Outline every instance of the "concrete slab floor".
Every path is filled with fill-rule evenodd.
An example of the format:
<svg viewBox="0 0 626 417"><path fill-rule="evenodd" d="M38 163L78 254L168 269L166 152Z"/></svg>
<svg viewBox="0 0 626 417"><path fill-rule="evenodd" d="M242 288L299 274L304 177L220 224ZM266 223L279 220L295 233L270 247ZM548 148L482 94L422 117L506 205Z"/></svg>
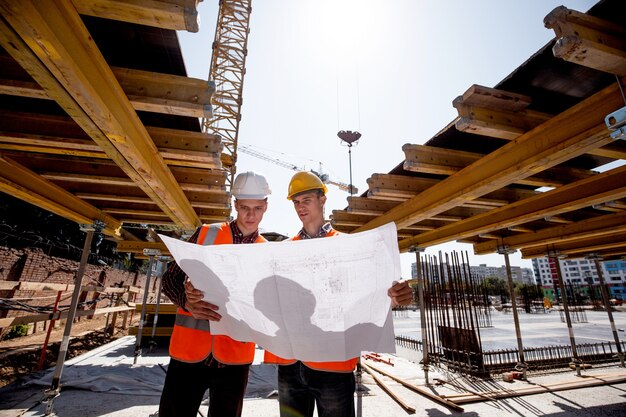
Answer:
<svg viewBox="0 0 626 417"><path fill-rule="evenodd" d="M380 376L400 397L416 409L415 416L433 417L455 415L486 417L527 416L626 416L626 383L532 395L463 405L464 413L453 411L442 405L405 388L388 378ZM80 389L64 388L54 403L55 415L67 417L110 416L155 416L158 408L159 393L126 395L122 392L94 392ZM45 404L38 404L45 386L22 386L0 390L0 417L18 416L37 417L45 415ZM450 384L426 386L424 372L415 362L420 360L419 353L399 348L396 356L384 355L392 360L394 366L375 364L389 372L438 395L457 395L461 391ZM67 367L88 366L90 370L107 369L132 366L132 339L114 342L68 362ZM356 416L404 416L408 414L376 384L372 377L364 373L363 380L365 391L358 404ZM438 378L452 382L473 390L516 389L533 385L519 380L509 383L498 380L489 381L465 379L441 370L433 370L428 374L431 385ZM243 413L244 417L271 417L279 415L277 398L246 398ZM556 316L545 315L540 319L529 317L527 325L521 329L524 334L538 332L548 336L566 327ZM601 315L590 315L588 324L575 325L590 338L606 339L605 328L608 324ZM541 385L584 380L571 371L558 373L530 376L531 384ZM169 361L164 348L139 358L139 365L147 368L165 364ZM397 334L407 334L420 326L415 314L411 312L410 317L394 319ZM511 315L493 317L498 330L493 339L500 341L501 331L514 332ZM614 366L609 368L592 369L583 371L583 376L614 374L626 375L625 369ZM617 320L619 328L623 328L625 315L621 315ZM199 410L207 416L207 404Z"/></svg>
<svg viewBox="0 0 626 417"><path fill-rule="evenodd" d="M501 400L463 405L464 413L456 412L404 388L398 384L384 378L398 395L416 409L415 416L433 417L453 415L461 415L470 417L541 416L566 417L573 416L602 416L623 417L626 413L626 382L614 385L556 392ZM110 416L154 416L158 407L158 396L137 396L101 393L70 389L62 392L61 396L55 400L54 410L57 416L69 417ZM370 376L364 375L364 382L367 392L362 398L362 406L356 416L373 416L398 417L408 415L405 411L376 385ZM277 399L247 399L244 404L243 417L273 417L279 415ZM566 376L561 374L532 379L535 384L547 384L577 378L571 374ZM46 407L42 404L22 414L26 417L43 417ZM519 388L530 384L520 381L509 383L498 383L506 388ZM456 391L445 387L433 387L433 392L444 393L452 393ZM200 411L207 416L207 406L203 405Z"/></svg>

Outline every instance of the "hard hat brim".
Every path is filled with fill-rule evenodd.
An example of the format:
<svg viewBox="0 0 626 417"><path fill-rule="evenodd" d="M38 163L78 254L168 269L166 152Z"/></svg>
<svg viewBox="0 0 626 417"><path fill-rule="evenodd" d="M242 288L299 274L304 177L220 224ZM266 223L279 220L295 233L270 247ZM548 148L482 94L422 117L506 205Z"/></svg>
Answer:
<svg viewBox="0 0 626 417"><path fill-rule="evenodd" d="M238 200L265 200L269 197L267 195L259 194L241 194L237 195L233 195L234 198Z"/></svg>
<svg viewBox="0 0 626 417"><path fill-rule="evenodd" d="M327 189L318 187L314 187L306 190L298 191L298 192L288 196L287 199L290 200L292 200L294 196L295 197L308 193L315 191L319 191L322 192L323 195L325 195L327 191Z"/></svg>

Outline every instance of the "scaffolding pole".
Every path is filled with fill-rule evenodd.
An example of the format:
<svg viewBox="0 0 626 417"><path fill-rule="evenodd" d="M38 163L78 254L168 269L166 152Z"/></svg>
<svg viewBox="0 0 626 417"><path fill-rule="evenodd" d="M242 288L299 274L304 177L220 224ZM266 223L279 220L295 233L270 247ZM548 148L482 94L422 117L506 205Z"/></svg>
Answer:
<svg viewBox="0 0 626 417"><path fill-rule="evenodd" d="M618 357L620 361L621 366L624 367L625 366L624 359L624 354L622 351L620 342L610 305L608 290L605 282L600 261L602 258L596 254L589 254L586 258L594 261L600 282L602 298L607 312L618 353Z"/></svg>
<svg viewBox="0 0 626 417"><path fill-rule="evenodd" d="M420 312L423 357L422 362L425 378L425 384L429 386L429 378L428 374L429 370L429 353L428 334L426 318L426 313L424 299L424 279L421 264L421 254L425 249L413 246L408 251L416 253L416 270L417 274L418 296Z"/></svg>
<svg viewBox="0 0 626 417"><path fill-rule="evenodd" d="M581 376L581 362L578 356L573 328L569 310L569 304L567 298L567 294L564 283L560 263L559 254L556 252L549 252L547 255L555 260L555 265L561 297L569 335L573 358L571 359L576 371L577 376Z"/></svg>
<svg viewBox="0 0 626 417"><path fill-rule="evenodd" d="M522 376L523 380L527 380L527 365L525 359L524 349L523 345L516 300L511 268L510 263L509 254L514 253L514 250L512 250L507 247L498 247L498 253L504 256L506 268L508 286L510 295L517 342L518 348L519 361L515 368L521 370L523 374Z"/></svg>
<svg viewBox="0 0 626 417"><path fill-rule="evenodd" d="M144 290L141 313L138 324L138 332L136 338L136 342L135 346L133 364L136 364L139 356L141 356L141 342L146 310L147 299L149 291L150 282L154 260L155 256L161 255L161 252L157 249L144 249L143 251L144 255L149 256L149 261Z"/></svg>
<svg viewBox="0 0 626 417"><path fill-rule="evenodd" d="M50 388L45 393L45 402L47 402L46 411L46 416L53 415L53 404L54 400L60 393L60 381L68 349L73 323L75 317L82 285L82 280L87 264L94 233L99 233L104 227L104 222L96 221L90 225L80 225L80 230L86 233L84 245L78 270L76 274L73 293L62 340Z"/></svg>

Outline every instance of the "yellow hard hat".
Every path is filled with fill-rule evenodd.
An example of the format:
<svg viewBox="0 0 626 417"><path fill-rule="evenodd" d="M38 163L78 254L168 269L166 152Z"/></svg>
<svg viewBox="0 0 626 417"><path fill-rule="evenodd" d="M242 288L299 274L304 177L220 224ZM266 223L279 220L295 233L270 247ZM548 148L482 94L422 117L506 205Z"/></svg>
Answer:
<svg viewBox="0 0 626 417"><path fill-rule="evenodd" d="M321 180L318 176L311 172L302 171L295 174L292 178L289 184L288 191L288 195L287 197L290 201L294 195L307 191L318 189L322 191L325 195L328 190L325 184Z"/></svg>

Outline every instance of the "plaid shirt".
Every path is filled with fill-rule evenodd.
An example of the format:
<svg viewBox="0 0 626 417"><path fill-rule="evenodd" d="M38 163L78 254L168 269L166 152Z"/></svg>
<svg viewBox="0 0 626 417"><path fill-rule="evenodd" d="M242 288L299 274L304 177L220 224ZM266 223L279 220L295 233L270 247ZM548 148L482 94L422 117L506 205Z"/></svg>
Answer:
<svg viewBox="0 0 626 417"><path fill-rule="evenodd" d="M299 231L297 236L302 240L307 239L312 239L325 237L331 232L332 228L331 224L327 222L320 228L316 235L312 236L307 233L303 227L300 231Z"/></svg>
<svg viewBox="0 0 626 417"><path fill-rule="evenodd" d="M187 276L184 271L180 268L176 262L172 262L162 277L162 287L165 294L174 304L184 309L186 302L186 296L184 286ZM249 244L257 241L259 234L258 230L248 236L244 236L235 221L231 221L229 225L233 239L233 244ZM189 243L197 243L197 241L201 228L198 228L188 240Z"/></svg>

